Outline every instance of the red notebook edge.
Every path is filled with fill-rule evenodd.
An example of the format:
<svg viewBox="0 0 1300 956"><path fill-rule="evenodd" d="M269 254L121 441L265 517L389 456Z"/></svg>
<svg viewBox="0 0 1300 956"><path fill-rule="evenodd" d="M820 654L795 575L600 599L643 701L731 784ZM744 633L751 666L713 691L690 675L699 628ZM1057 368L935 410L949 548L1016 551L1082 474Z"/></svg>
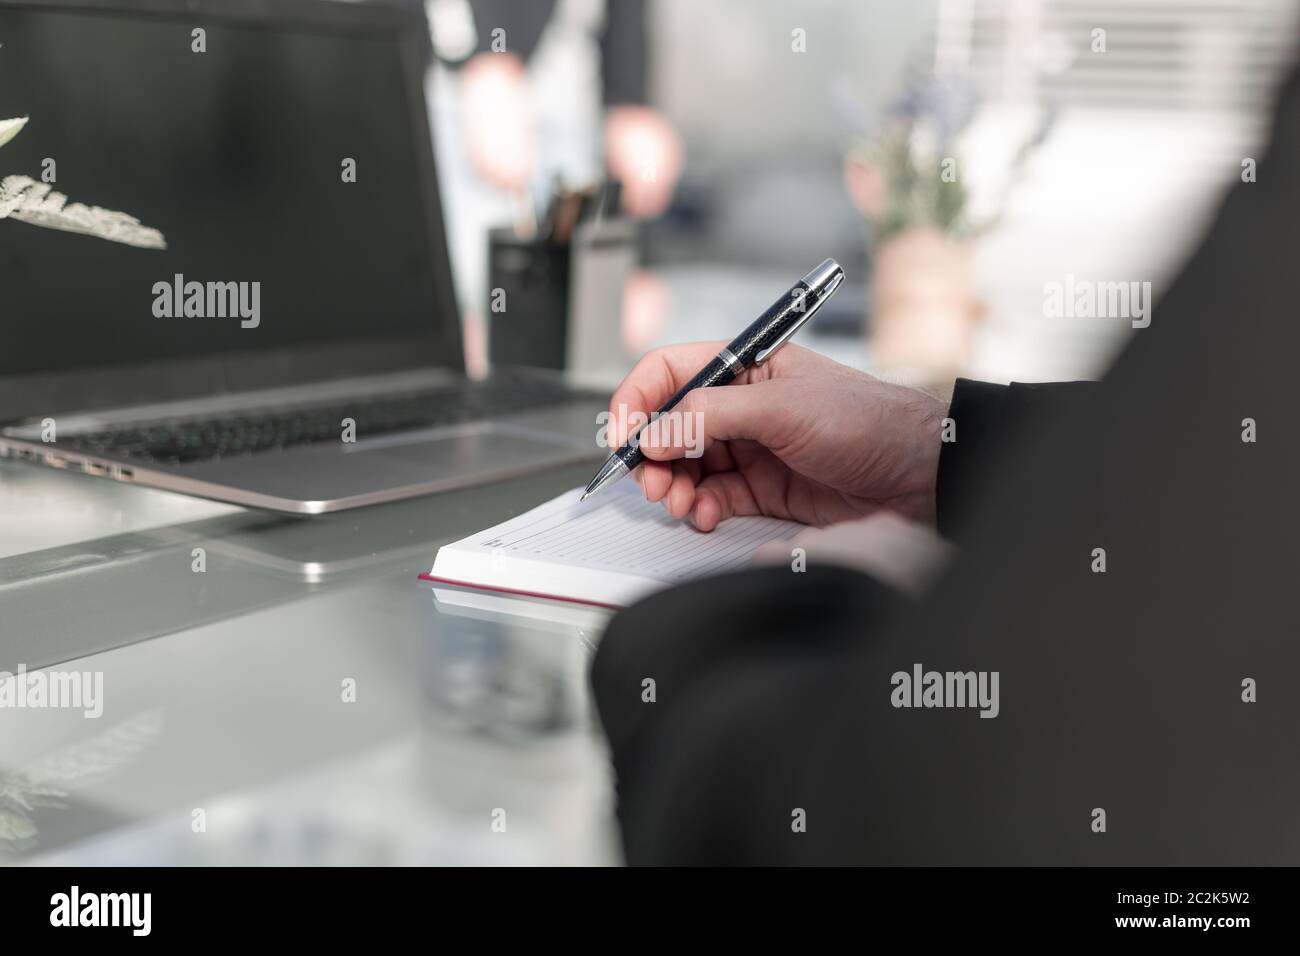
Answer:
<svg viewBox="0 0 1300 956"><path fill-rule="evenodd" d="M439 583L516 596L553 600L617 611L622 610L623 606L581 598L496 586L438 576L426 572L418 575L418 579L434 583Z"/></svg>

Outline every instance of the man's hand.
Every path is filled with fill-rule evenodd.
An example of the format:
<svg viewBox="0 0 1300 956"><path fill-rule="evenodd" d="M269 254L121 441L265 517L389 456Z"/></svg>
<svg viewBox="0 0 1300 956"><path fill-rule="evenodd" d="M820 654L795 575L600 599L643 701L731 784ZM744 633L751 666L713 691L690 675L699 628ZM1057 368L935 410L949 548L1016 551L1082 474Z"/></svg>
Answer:
<svg viewBox="0 0 1300 956"><path fill-rule="evenodd" d="M709 531L728 516L762 514L823 526L888 510L932 525L935 517L935 488L945 403L917 390L888 384L798 346L786 345L763 365L749 369L732 385L694 390L673 410L680 416L694 416L702 432L703 456L686 457L702 437L684 428L645 428L639 445L648 459L635 474L649 500L662 502L673 517L689 517L701 531ZM672 346L646 354L615 392L610 405L611 449L627 440L630 416L649 416L717 354L725 341Z"/></svg>

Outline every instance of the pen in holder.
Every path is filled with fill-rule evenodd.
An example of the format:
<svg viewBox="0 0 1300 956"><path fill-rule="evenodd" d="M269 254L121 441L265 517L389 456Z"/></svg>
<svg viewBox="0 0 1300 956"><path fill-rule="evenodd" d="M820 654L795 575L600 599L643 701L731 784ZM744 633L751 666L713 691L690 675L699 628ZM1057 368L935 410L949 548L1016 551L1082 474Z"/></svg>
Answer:
<svg viewBox="0 0 1300 956"><path fill-rule="evenodd" d="M621 317L623 288L636 260L636 234L633 222L615 215L619 199L618 184L607 183L600 189L575 192L557 189L533 235L521 235L520 229L500 228L489 232L487 309L490 362L494 365L518 365L574 372L583 380L618 375L623 368Z"/></svg>

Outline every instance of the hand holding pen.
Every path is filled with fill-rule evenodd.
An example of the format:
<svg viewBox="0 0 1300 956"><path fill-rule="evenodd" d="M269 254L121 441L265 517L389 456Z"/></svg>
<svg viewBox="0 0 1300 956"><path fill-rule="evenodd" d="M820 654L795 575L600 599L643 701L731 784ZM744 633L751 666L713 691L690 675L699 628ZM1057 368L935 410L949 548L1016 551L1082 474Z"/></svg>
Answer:
<svg viewBox="0 0 1300 956"><path fill-rule="evenodd" d="M644 356L610 398L612 443L628 440L628 417L646 418L669 403L676 414L698 416L704 453L696 459L682 429L645 429L638 440L639 466L634 470L648 500L661 501L669 513L707 532L732 515L763 514L820 526L889 509L917 520L934 522L934 492L945 403L915 389L889 384L789 342L788 335L779 350L767 351L762 361L751 364L727 387L687 387L719 357L725 342L691 343L657 350Z"/></svg>

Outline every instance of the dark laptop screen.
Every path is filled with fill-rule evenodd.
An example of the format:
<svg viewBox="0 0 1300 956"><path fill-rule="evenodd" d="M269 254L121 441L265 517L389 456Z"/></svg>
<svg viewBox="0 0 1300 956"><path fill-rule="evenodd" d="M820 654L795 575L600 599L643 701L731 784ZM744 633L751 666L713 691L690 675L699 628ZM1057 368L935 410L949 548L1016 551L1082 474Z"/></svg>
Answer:
<svg viewBox="0 0 1300 956"><path fill-rule="evenodd" d="M0 218L0 375L185 358L208 358L302 346L427 335L455 317L435 314L445 300L445 251L421 195L421 149L428 150L427 126L412 122L424 105L411 102L396 30L214 17L0 6L0 118L30 116L27 127L0 150L0 177L23 174L39 182L48 169L69 201L126 212L165 235L166 250L144 249ZM344 182L344 160L355 160L356 182ZM195 52L194 29L203 28L205 52ZM181 289L161 303L160 282Z"/></svg>

